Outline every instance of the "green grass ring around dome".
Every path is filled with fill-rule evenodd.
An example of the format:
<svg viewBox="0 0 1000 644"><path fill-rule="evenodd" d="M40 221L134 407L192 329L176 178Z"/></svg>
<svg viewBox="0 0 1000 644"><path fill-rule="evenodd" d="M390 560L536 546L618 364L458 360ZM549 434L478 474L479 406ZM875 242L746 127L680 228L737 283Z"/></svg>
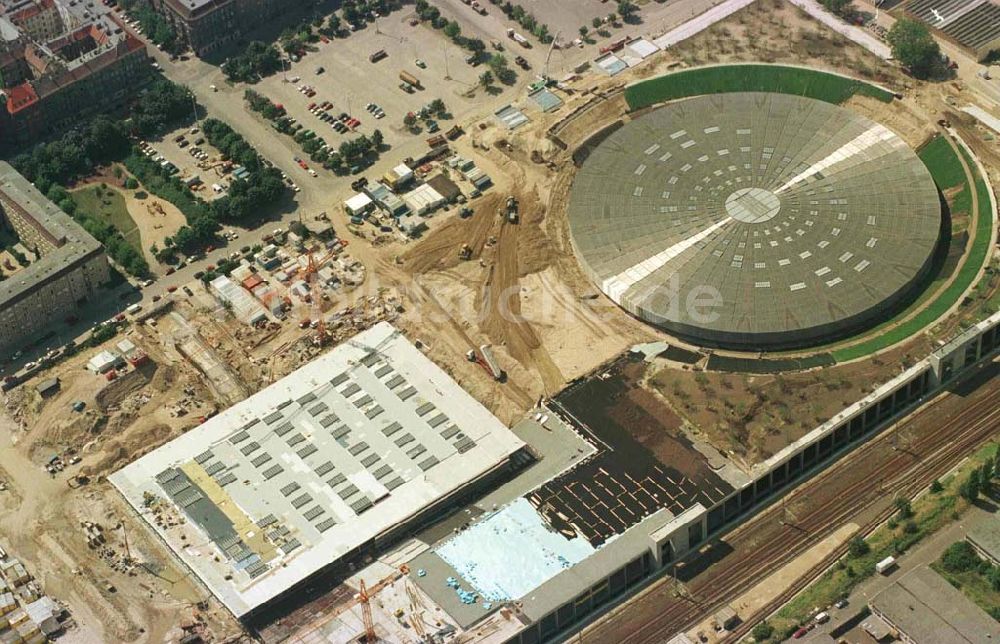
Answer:
<svg viewBox="0 0 1000 644"><path fill-rule="evenodd" d="M811 98L839 105L854 95L868 96L887 103L893 100L895 94L885 89L860 80L829 72L793 66L751 63L747 64L719 65L694 68L668 74L635 83L625 88L625 97L630 109L635 110L664 102L686 97L708 94L736 92L762 92L790 94Z"/></svg>

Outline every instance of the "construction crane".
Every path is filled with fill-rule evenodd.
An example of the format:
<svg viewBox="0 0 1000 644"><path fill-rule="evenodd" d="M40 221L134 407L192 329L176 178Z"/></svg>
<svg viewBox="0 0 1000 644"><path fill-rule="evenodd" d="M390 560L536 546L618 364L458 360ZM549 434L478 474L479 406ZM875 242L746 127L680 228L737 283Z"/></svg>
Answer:
<svg viewBox="0 0 1000 644"><path fill-rule="evenodd" d="M362 608L362 612L365 631L365 643L372 644L377 641L374 627L374 623L370 603L370 598L363 578L360 582L360 588L358 598Z"/></svg>
<svg viewBox="0 0 1000 644"><path fill-rule="evenodd" d="M547 84L550 82L549 67L550 60L553 50L561 32L557 31L550 44L546 57L543 69L542 80Z"/></svg>
<svg viewBox="0 0 1000 644"><path fill-rule="evenodd" d="M312 306L312 319L316 321L316 325L317 335L315 340L318 346L324 344L329 338L320 304L321 297L318 293L316 286L316 277L318 270L335 256L336 250L330 252L318 261L315 258L313 251L309 251L307 256L308 260L304 275L304 279L309 289L309 295Z"/></svg>

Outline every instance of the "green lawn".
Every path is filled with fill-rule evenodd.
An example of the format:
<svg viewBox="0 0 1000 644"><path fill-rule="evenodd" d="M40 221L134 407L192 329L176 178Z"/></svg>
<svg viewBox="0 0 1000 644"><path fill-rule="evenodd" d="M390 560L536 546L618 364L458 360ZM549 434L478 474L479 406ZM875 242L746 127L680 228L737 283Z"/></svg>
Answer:
<svg viewBox="0 0 1000 644"><path fill-rule="evenodd" d="M939 188L943 191L965 183L965 174L959 161L948 141L944 137L936 136L919 150L918 155L927 167Z"/></svg>
<svg viewBox="0 0 1000 644"><path fill-rule="evenodd" d="M103 188L99 186L89 186L71 193L73 199L76 203L79 211L94 216L117 229L123 236L127 243L141 253L142 249L139 231L127 210L124 199L118 191L112 188ZM102 194L98 195L98 189Z"/></svg>
<svg viewBox="0 0 1000 644"><path fill-rule="evenodd" d="M847 555L787 604L769 621L775 629L774 642L789 636L812 616L816 609L828 607L837 600L847 596L861 581L875 574L875 564L888 556L901 554L923 539L956 519L969 503L958 494L960 484L974 468L978 467L988 459L993 459L997 449L997 444L989 444L979 450L952 475L942 480L943 491L936 493L928 493L911 503L913 515L909 520L882 525L864 540L870 549L866 554L858 556ZM912 522L913 528L906 530L906 524Z"/></svg>
<svg viewBox="0 0 1000 644"><path fill-rule="evenodd" d="M887 103L892 101L893 94L864 82L817 70L777 65L753 64L734 64L699 68L682 71L639 82L626 88L625 97L630 109L634 110L658 103L688 96L717 93L754 91L793 94L838 104L857 94L872 97Z"/></svg>
<svg viewBox="0 0 1000 644"><path fill-rule="evenodd" d="M941 295L915 316L885 333L861 343L833 351L834 358L839 362L853 360L888 347L915 335L938 319L961 298L965 291L974 281L988 254L993 221L987 187L968 154L962 152L974 174L976 190L979 202L979 213L972 245L968 255L951 284ZM971 193L959 160L946 140L938 136L918 152L942 192L962 185L961 191L954 198L952 208L953 214L964 208L966 213L971 210Z"/></svg>

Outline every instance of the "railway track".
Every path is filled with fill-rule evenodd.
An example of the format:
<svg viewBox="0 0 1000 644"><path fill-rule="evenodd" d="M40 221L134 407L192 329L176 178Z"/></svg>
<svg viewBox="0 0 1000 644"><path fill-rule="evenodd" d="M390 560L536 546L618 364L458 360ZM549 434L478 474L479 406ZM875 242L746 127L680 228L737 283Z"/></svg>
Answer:
<svg viewBox="0 0 1000 644"><path fill-rule="evenodd" d="M719 606L733 599L859 514L896 495L913 496L975 448L1000 432L1000 384L996 380L997 365L992 362L971 378L988 378L967 398L949 393L854 449L852 453L788 492L785 504L773 504L725 536L720 543L732 548L732 553L708 566L685 584L686 592L678 598L670 579L659 580L633 600L617 608L579 634L580 640L633 642L639 644L661 642L690 627ZM734 641L752 627L755 621L773 612L844 553L845 545L822 561L792 587L754 615L743 615L744 624L725 641ZM886 518L893 507L881 508L861 529L867 532ZM792 520L784 521L788 502L799 508ZM899 434L905 432L907 445L898 446Z"/></svg>

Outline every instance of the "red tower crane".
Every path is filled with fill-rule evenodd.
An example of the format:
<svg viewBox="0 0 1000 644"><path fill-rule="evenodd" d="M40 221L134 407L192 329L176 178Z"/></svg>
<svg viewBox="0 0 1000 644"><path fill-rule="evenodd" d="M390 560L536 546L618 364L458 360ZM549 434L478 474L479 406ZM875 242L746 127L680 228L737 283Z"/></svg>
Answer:
<svg viewBox="0 0 1000 644"><path fill-rule="evenodd" d="M363 579L361 580L358 598L362 608L362 612L365 631L365 642L368 644L373 644L377 641L374 627L374 623L370 603L370 597Z"/></svg>

